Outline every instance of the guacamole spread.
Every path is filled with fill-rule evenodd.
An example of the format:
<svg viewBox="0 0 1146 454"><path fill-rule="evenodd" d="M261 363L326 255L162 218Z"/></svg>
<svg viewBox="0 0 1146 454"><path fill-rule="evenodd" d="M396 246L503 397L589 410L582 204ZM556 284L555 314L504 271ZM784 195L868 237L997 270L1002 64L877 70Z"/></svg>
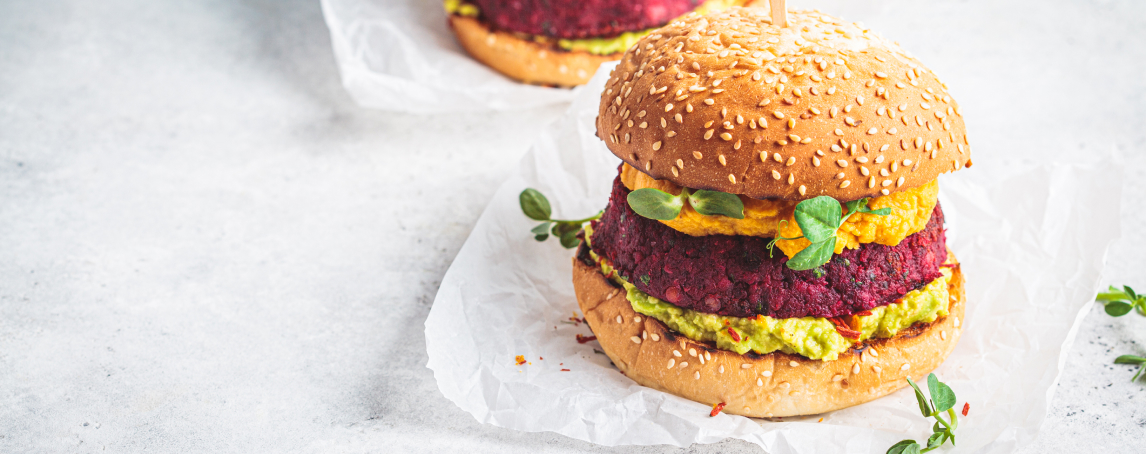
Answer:
<svg viewBox="0 0 1146 454"><path fill-rule="evenodd" d="M625 32L617 36L579 39L557 39L557 45L564 50L573 51L581 51L596 55L609 55L623 52L632 46L641 38L650 33L653 29ZM480 15L480 11L476 5L459 0L444 0L444 6L447 13L470 17L476 17ZM745 0L707 0L693 11L701 15L726 9L736 5L743 4Z"/></svg>
<svg viewBox="0 0 1146 454"><path fill-rule="evenodd" d="M776 351L799 355L812 359L835 360L854 343L872 338L889 338L917 322L930 322L947 315L949 298L948 283L952 273L946 268L941 268L942 276L920 289L907 293L897 302L866 311L871 315L855 315L844 318L851 329L860 333L859 339L848 339L841 334L830 319L819 317L810 317L779 319L761 315L751 319L698 312L673 305L645 293L628 282L627 276L617 276L609 262L590 251L591 256L600 266L603 274L610 277L625 288L627 298L636 312L659 320L669 328L695 341L712 342L719 348L742 354L752 351L763 355ZM592 237L592 228L586 225L586 238Z"/></svg>

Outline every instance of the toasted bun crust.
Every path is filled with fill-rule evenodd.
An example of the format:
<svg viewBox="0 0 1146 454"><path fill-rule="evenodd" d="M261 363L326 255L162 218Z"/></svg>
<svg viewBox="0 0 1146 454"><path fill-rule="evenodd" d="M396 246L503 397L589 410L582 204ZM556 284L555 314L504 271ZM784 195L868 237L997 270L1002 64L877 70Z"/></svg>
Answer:
<svg viewBox="0 0 1146 454"><path fill-rule="evenodd" d="M477 60L507 76L526 83L561 86L573 86L585 84L593 75L601 64L619 59L622 53L601 56L579 51L568 51L557 49L504 32L491 30L487 25L475 18L451 14L448 21L462 47Z"/></svg>
<svg viewBox="0 0 1146 454"><path fill-rule="evenodd" d="M837 361L822 361L776 352L767 355L739 354L694 341L671 331L659 321L634 312L623 290L614 285L593 267L574 258L573 281L580 308L603 349L619 370L639 384L709 405L725 402L724 412L753 417L776 417L824 413L874 400L906 386L904 377L919 379L934 369L951 353L961 333L960 322L964 315L964 280L957 263L949 286L951 297L949 315L926 325L917 324L891 339L872 339L841 354Z"/></svg>
<svg viewBox="0 0 1146 454"><path fill-rule="evenodd" d="M655 178L696 189L710 189L757 198L801 200L825 194L840 200L852 200L925 184L941 174L971 165L969 145L960 109L934 74L895 44L853 24L813 11L789 11L789 27L772 27L766 8L736 8L705 16L685 16L648 35L627 51L608 81L600 103L596 132L616 156Z"/></svg>

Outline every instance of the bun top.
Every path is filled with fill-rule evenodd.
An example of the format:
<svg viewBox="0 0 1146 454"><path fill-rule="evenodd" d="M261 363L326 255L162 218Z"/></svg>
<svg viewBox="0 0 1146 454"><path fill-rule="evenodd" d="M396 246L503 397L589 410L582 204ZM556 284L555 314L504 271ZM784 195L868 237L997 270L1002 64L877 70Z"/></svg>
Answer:
<svg viewBox="0 0 1146 454"><path fill-rule="evenodd" d="M736 8L708 16L688 15L652 32L627 51L607 82L597 117L597 134L617 157L653 177L695 189L709 189L763 199L801 200L825 194L844 202L924 185L939 175L971 165L969 145L960 109L947 93L944 83L897 45L855 24L813 11L789 11L787 28L773 27L766 8Z"/></svg>

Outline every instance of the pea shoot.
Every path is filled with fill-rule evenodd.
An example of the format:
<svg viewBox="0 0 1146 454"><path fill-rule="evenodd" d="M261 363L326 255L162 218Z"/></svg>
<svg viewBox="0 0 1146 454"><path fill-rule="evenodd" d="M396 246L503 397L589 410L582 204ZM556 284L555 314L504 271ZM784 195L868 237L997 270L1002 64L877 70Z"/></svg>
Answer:
<svg viewBox="0 0 1146 454"><path fill-rule="evenodd" d="M1120 289L1112 286L1105 292L1100 292L1097 296L1096 301L1103 303L1105 312L1109 315L1119 317L1127 314L1135 309L1140 315L1146 316L1146 295L1138 295L1130 286L1124 286Z"/></svg>
<svg viewBox="0 0 1146 454"><path fill-rule="evenodd" d="M891 213L890 207L872 210L866 206L870 199L865 198L845 203L848 212L844 214L840 204L836 199L828 196L819 196L814 198L802 201L795 206L794 217L802 232L802 236L787 238L778 236L768 244L769 250L780 240L806 239L812 243L788 260L786 267L798 271L818 268L828 262L834 252L837 241L836 232L843 223L855 213L864 213L885 216Z"/></svg>
<svg viewBox="0 0 1146 454"><path fill-rule="evenodd" d="M957 398L949 386L939 381L933 372L927 379L928 390L932 399L928 400L915 382L908 377L906 379L913 389L922 415L926 417L934 417L936 421L932 428L933 433L928 439L925 447L911 439L902 440L889 448L885 453L890 454L916 454L925 453L936 449L949 440L954 447L955 441L954 431L958 425L958 419L954 406ZM943 418L941 412L947 412L949 420Z"/></svg>
<svg viewBox="0 0 1146 454"><path fill-rule="evenodd" d="M642 188L630 192L627 197L627 201L634 212L646 218L660 220L670 220L675 219L683 208L686 201L694 210L703 215L721 215L737 219L744 219L744 208L743 203L738 196L723 192L707 190L692 190L684 187L679 195L673 195L655 188Z"/></svg>
<svg viewBox="0 0 1146 454"><path fill-rule="evenodd" d="M558 238L562 246L566 248L575 248L580 244L577 235L582 229L584 223L599 218L603 212L599 212L595 215L587 218L576 220L559 220L551 219L552 211L549 201L540 191L532 188L527 188L519 194L519 203L524 214L532 219L543 222L530 230L534 235L535 240L541 242L546 240L550 234Z"/></svg>

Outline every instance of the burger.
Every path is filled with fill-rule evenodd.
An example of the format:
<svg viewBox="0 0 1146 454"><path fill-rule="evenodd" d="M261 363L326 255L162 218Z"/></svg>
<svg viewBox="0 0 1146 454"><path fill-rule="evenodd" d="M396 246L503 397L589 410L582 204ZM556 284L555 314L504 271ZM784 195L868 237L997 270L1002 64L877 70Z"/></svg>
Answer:
<svg viewBox="0 0 1146 454"><path fill-rule="evenodd" d="M462 47L477 60L511 78L528 83L556 86L574 86L586 83L601 63L618 60L623 52L652 29L664 25L676 17L691 12L706 13L742 4L747 0L446 0L444 4L450 25Z"/></svg>
<svg viewBox="0 0 1146 454"><path fill-rule="evenodd" d="M580 309L604 351L620 371L639 384L745 416L770 417L816 414L860 404L893 392L939 366L959 340L966 301L960 265L945 243L944 213L937 199L939 175L972 166L962 113L942 82L926 67L895 44L858 25L816 11L788 11L786 28L773 25L767 9L737 8L707 15L688 15L646 35L627 50L605 84L596 124L598 136L621 161L608 204L598 219L585 223L574 262L573 281Z"/></svg>

